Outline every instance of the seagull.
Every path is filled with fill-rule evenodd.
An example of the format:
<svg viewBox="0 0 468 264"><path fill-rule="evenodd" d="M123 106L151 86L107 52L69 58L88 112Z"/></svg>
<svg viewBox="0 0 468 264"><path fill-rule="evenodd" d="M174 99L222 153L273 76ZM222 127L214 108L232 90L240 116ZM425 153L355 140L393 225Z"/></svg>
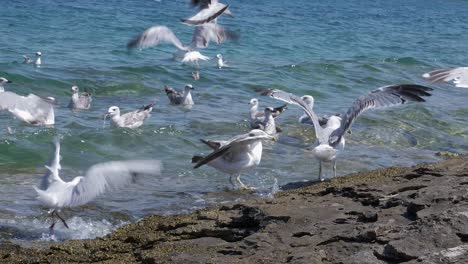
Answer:
<svg viewBox="0 0 468 264"><path fill-rule="evenodd" d="M29 124L34 125L43 125L47 126L54 125L55 121L54 110L55 98L51 97L43 98L33 94L29 94L28 96L21 96L15 93L6 91L2 88L0 94L0 110L6 110L13 114L17 118ZM4 83L5 78L3 78L4 80L0 82L0 88L3 81Z"/></svg>
<svg viewBox="0 0 468 264"><path fill-rule="evenodd" d="M194 71L196 72L192 72L192 79L195 80L199 80L200 79L200 75L199 71Z"/></svg>
<svg viewBox="0 0 468 264"><path fill-rule="evenodd" d="M252 105L249 112L249 122L252 129L256 129L259 128L258 124L264 121L265 117L265 112L259 112L258 110L259 102L257 98L252 98L249 102L250 105ZM284 105L274 108L273 107L272 115L275 119L277 117L283 112L287 109L287 104L284 104Z"/></svg>
<svg viewBox="0 0 468 264"><path fill-rule="evenodd" d="M411 84L404 84L400 85L394 85L384 86L371 91L367 94L356 99L343 117L335 116L331 116L323 129L319 124L319 119L308 103L298 96L276 89L257 89L263 95L298 106L303 109L312 121L317 139L313 146L312 153L319 161L319 179L322 180L322 162L332 162L333 166L333 173L336 178L336 162L337 154L344 149L345 143L344 136L358 116L368 109L376 109L405 104L410 101L421 102L426 102L422 97L432 95L427 91L432 91L432 88Z"/></svg>
<svg viewBox="0 0 468 264"><path fill-rule="evenodd" d="M186 105L193 105L194 103L190 91L194 89L192 85L190 84L186 84L184 88L184 92L179 92L172 88L166 85L164 89L171 103L177 105L181 104Z"/></svg>
<svg viewBox="0 0 468 264"><path fill-rule="evenodd" d="M313 126L313 124L310 118L305 111L304 111L303 115L299 118L298 122L301 124L304 124ZM313 96L309 95L305 95L301 97L302 100L309 105L310 109L313 109L314 104L314 100ZM323 127L324 126L326 125L330 116L326 115L324 115L319 117L319 125ZM341 117L341 114L334 114L337 116Z"/></svg>
<svg viewBox="0 0 468 264"><path fill-rule="evenodd" d="M155 104L154 103L144 106L137 110L120 115L120 111L119 107L115 106L111 106L106 114L104 118L110 116L113 123L118 127L132 128L137 128L143 125L145 119L149 117L153 107Z"/></svg>
<svg viewBox="0 0 468 264"><path fill-rule="evenodd" d="M207 61L211 58L203 55L199 52L194 50L195 49L207 48L210 41L214 41L215 43L220 44L227 40L236 39L238 38L238 34L226 30L222 27L213 23L208 23L195 27L191 44L187 46L184 46L171 30L165 26L154 26L148 29L127 43L127 48L131 49L136 48L142 49L155 46L161 43L173 44L179 51L176 55L176 57L182 57L182 63L195 63L197 66L199 60Z"/></svg>
<svg viewBox="0 0 468 264"><path fill-rule="evenodd" d="M95 164L89 168L84 176L79 176L68 182L64 181L58 174L61 169L60 158L60 142L56 138L54 142L55 147L55 151L50 165L45 165L47 172L42 178L39 186L32 186L37 193L37 200L50 209L50 213L53 221L49 229L53 229L55 225L55 217L59 218L67 229L68 227L66 220L58 214L62 208L80 206L89 202L105 192L117 190L131 183L135 182L136 177L143 174L152 175L160 175L162 168L160 160L142 160L114 161Z"/></svg>
<svg viewBox="0 0 468 264"><path fill-rule="evenodd" d="M23 59L24 59L23 63L29 64L33 63L37 66L39 66L43 63L41 63L41 59L42 53L38 51L38 52L35 53L35 59L34 61L30 58L25 55L23 55Z"/></svg>
<svg viewBox="0 0 468 264"><path fill-rule="evenodd" d="M5 90L3 86L3 84L8 83L12 83L12 81L10 81L7 79L3 77L0 77L0 92L4 92Z"/></svg>
<svg viewBox="0 0 468 264"><path fill-rule="evenodd" d="M229 67L226 63L226 61L224 61L222 55L220 54L218 54L216 55L217 59L217 65L219 69L220 69L224 67Z"/></svg>
<svg viewBox="0 0 468 264"><path fill-rule="evenodd" d="M69 108L78 109L89 109L91 105L92 99L92 98L91 94L87 92L83 93L79 93L79 87L75 85L71 87L72 95L69 105Z"/></svg>
<svg viewBox="0 0 468 264"><path fill-rule="evenodd" d="M427 79L430 83L442 82L446 82L453 81L456 87L464 88L468 88L468 67L457 67L459 68L445 69L440 69L436 70L426 73L423 74L423 78Z"/></svg>
<svg viewBox="0 0 468 264"><path fill-rule="evenodd" d="M240 179L240 173L255 167L260 163L262 154L262 140L265 139L275 140L276 139L261 130L255 129L249 132L249 133L236 136L226 141L214 141L200 140L214 150L214 151L205 157L199 156L193 156L192 162L197 164L193 167L196 169L206 164L214 168L230 175L230 181L233 186L237 186L234 180L234 175L237 175L236 180L242 188L249 189Z"/></svg>
<svg viewBox="0 0 468 264"><path fill-rule="evenodd" d="M181 19L182 23L189 25L199 25L207 23L211 21L216 21L219 16L223 14L227 15L232 17L232 14L228 8L229 6L218 2L218 0L191 0L191 5L194 7L199 5L200 11L192 17L185 19Z"/></svg>

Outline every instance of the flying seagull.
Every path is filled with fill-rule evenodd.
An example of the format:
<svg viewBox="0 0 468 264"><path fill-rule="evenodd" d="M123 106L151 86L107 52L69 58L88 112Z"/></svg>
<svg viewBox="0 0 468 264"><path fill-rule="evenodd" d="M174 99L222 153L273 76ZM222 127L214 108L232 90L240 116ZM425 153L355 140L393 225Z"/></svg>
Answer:
<svg viewBox="0 0 468 264"><path fill-rule="evenodd" d="M181 104L186 105L193 105L194 103L191 94L191 90L195 89L193 88L192 84L186 84L184 88L184 92L179 92L172 88L167 86L166 85L164 89L171 103L177 105Z"/></svg>
<svg viewBox="0 0 468 264"><path fill-rule="evenodd" d="M50 209L51 216L53 221L49 229L53 229L55 225L55 217L58 217L67 229L68 226L65 220L59 213L62 208L80 206L89 202L105 192L117 190L126 186L135 181L136 177L143 174L152 175L160 175L162 168L160 160L142 160L114 161L96 164L89 168L85 175L76 177L72 181L66 182L58 175L61 169L60 158L60 143L57 138L54 142L55 146L55 151L50 165L45 166L48 170L41 180L39 186L33 186L37 194L37 200Z"/></svg>
<svg viewBox="0 0 468 264"><path fill-rule="evenodd" d="M225 173L230 174L230 181L233 186L237 186L233 176L237 175L236 180L242 188L248 188L240 179L240 173L255 167L260 163L262 155L262 140L266 139L275 140L275 138L260 130L256 129L249 132L249 133L236 136L226 141L214 141L200 140L209 146L214 151L205 157L199 156L195 156L192 158L192 162L197 164L193 167L196 169L206 164Z"/></svg>
<svg viewBox="0 0 468 264"><path fill-rule="evenodd" d="M121 116L119 107L115 106L111 106L108 110L104 117L110 116L113 123L118 127L132 128L131 129L140 127L144 122L144 120L151 116L150 113L154 105L154 103L144 106L137 110L123 114Z"/></svg>
<svg viewBox="0 0 468 264"><path fill-rule="evenodd" d="M182 23L189 25L201 25L212 21L216 21L219 16L223 14L227 15L232 16L232 14L228 8L229 6L218 2L218 0L191 0L191 5L194 7L199 6L199 12L193 16L189 18L185 19L181 19Z"/></svg>
<svg viewBox="0 0 468 264"><path fill-rule="evenodd" d="M72 95L69 105L70 108L77 109L89 109L91 105L92 99L92 98L91 94L87 92L81 93L80 94L78 86L75 85L71 87Z"/></svg>
<svg viewBox="0 0 468 264"><path fill-rule="evenodd" d="M448 82L453 81L456 87L464 88L468 88L468 67L457 67L459 68L445 69L440 69L436 70L426 73L423 74L423 77L429 81L431 83L444 82Z"/></svg>
<svg viewBox="0 0 468 264"><path fill-rule="evenodd" d="M344 136L358 116L368 109L375 109L382 108L404 104L411 101L420 102L426 102L422 97L432 95L427 92L432 90L432 88L418 85L409 84L393 85L381 87L371 91L367 94L356 99L343 117L335 116L331 116L323 129L319 124L319 119L308 103L298 96L276 89L257 89L263 95L298 106L303 109L312 121L317 139L316 140L312 153L319 161L319 179L322 180L322 162L332 162L334 175L336 178L336 160L338 152L344 149L345 143Z"/></svg>
<svg viewBox="0 0 468 264"><path fill-rule="evenodd" d="M203 55L199 52L194 50L195 49L207 48L210 41L220 44L227 40L236 39L238 38L238 34L229 31L217 24L212 23L208 23L195 27L191 43L187 46L183 45L170 29L165 26L154 26L148 29L127 43L127 48L132 49L137 48L141 49L163 44L173 44L179 51L177 55L181 55L183 63L195 63L197 66L199 60L205 61L211 59Z"/></svg>

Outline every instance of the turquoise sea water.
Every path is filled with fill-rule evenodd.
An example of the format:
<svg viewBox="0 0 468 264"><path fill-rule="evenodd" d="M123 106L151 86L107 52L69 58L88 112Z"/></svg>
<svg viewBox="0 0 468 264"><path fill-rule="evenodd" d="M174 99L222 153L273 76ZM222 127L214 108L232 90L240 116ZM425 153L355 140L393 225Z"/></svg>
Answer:
<svg viewBox="0 0 468 264"><path fill-rule="evenodd" d="M201 80L193 82L190 76L195 67L183 65L171 59L174 47L168 45L129 53L125 47L128 40L150 26L159 24L169 26L183 43L190 43L193 28L179 23L179 18L188 17L193 13L185 1L128 1L2 0L0 24L0 75L14 81L6 89L21 94L33 93L58 98L55 128L30 127L12 118L7 112L0 113L0 239L24 240L86 238L104 235L121 224L135 221L146 215L182 213L214 203L252 198L248 195L229 191L228 176L209 167L193 170L190 161L193 154L207 154L210 150L199 142L199 138L223 139L248 131L248 102L255 94L252 89L259 86L270 86L298 94L312 94L316 101L315 108L318 113L345 112L354 99L372 89L389 84L406 83L425 84L421 74L437 68L467 66L468 25L462 11L468 8L468 1L328 1L297 0L293 1L229 1L234 18L221 17L219 23L242 34L238 43L213 44L201 52L211 58L221 52L233 67L220 70L215 67L215 59L200 65ZM338 161L338 175L386 167L436 161L435 153L439 151L468 152L468 90L443 84L434 86L433 96L424 104L414 104L383 111L366 112L354 125L345 150ZM55 235L49 235L45 209L38 206L32 187L45 171L43 165L49 161L53 148L51 142L56 134L62 135L63 177L68 180L84 173L91 164L112 160L153 158L162 160L166 168L160 178L143 178L125 190L103 196L85 206L65 211L71 228L67 230L58 224ZM279 186L290 182L317 179L318 164L306 149L314 140L313 130L296 124L301 111L291 106L278 121L284 131L278 143L265 145L262 162L258 168L243 175L244 181L268 193L277 180ZM111 105L118 105L125 112L155 100L157 104L151 118L138 130L117 129L103 124L102 116ZM181 89L185 83L193 83L195 106L189 111L169 104L162 89L165 84ZM73 83L94 93L93 105L89 111L73 112L66 108L70 97L70 88ZM22 54L32 56L37 50L43 53L43 65L39 68L22 64ZM261 106L280 105L275 101L260 97ZM16 132L10 136L5 130L8 125Z"/></svg>

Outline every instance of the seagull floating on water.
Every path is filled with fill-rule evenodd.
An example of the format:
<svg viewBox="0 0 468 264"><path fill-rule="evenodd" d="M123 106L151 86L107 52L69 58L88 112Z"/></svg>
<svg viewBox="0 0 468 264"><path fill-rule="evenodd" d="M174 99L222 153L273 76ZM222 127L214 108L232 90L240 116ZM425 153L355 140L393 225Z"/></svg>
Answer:
<svg viewBox="0 0 468 264"><path fill-rule="evenodd" d="M171 30L165 26L154 26L146 30L128 43L127 46L130 49L137 48L141 49L155 46L162 43L172 44L180 51L175 55L182 57L182 63L195 63L197 66L199 60L205 61L211 59L194 50L194 49L207 48L210 41L214 41L215 43L220 44L227 40L235 39L239 38L237 34L226 30L222 27L213 23L210 23L195 27L191 44L187 46L184 46Z"/></svg>
<svg viewBox="0 0 468 264"><path fill-rule="evenodd" d="M199 25L204 24L217 19L220 15L224 14L232 17L232 14L228 8L229 6L218 2L218 0L191 0L191 5L194 7L199 5L200 11L192 17L185 19L181 19L182 23L190 25Z"/></svg>
<svg viewBox="0 0 468 264"><path fill-rule="evenodd" d="M153 109L154 103L147 105L135 111L129 112L122 115L121 116L119 107L115 106L111 106L108 110L104 117L110 116L113 123L118 127L131 128L131 129L140 127L144 122L144 120L151 116L150 113Z"/></svg>
<svg viewBox="0 0 468 264"><path fill-rule="evenodd" d="M255 129L246 134L236 136L226 141L214 141L200 140L214 150L214 151L205 157L199 156L195 156L192 158L192 162L197 164L193 167L196 169L206 164L225 173L231 174L230 181L233 186L237 186L234 180L234 175L237 175L236 180L242 188L248 188L240 179L240 173L255 167L260 163L262 155L262 140L267 139L274 140L276 139L261 130Z"/></svg>
<svg viewBox="0 0 468 264"><path fill-rule="evenodd" d="M216 55L217 59L217 67L220 69L224 67L229 67L223 59L223 58L222 54L218 54Z"/></svg>
<svg viewBox="0 0 468 264"><path fill-rule="evenodd" d="M249 112L249 122L252 129L257 129L259 128L258 124L264 122L265 116L265 112L262 112L258 111L259 103L258 99L256 98L252 98L248 104L252 105ZM274 107L272 113L272 117L276 118L277 117L283 112L287 109L287 104L283 105L275 108Z"/></svg>
<svg viewBox="0 0 468 264"><path fill-rule="evenodd" d="M41 59L42 53L38 51L38 52L35 53L35 59L34 61L30 58L25 55L23 55L23 59L24 59L23 63L30 64L34 63L36 66L40 66L42 64Z"/></svg>
<svg viewBox="0 0 468 264"><path fill-rule="evenodd" d="M3 84L8 83L13 83L7 79L3 77L0 77L0 92L4 92L5 90L3 86Z"/></svg>
<svg viewBox="0 0 468 264"><path fill-rule="evenodd" d="M436 70L426 73L423 74L423 77L432 83L443 82L448 82L453 81L456 87L464 88L468 88L468 67L457 67L459 68L445 69L440 69Z"/></svg>
<svg viewBox="0 0 468 264"><path fill-rule="evenodd" d="M75 85L71 87L72 95L69 105L70 108L77 109L89 109L91 105L92 99L92 98L91 94L87 92L81 93L79 91L79 87Z"/></svg>
<svg viewBox="0 0 468 264"><path fill-rule="evenodd" d="M17 118L31 125L54 125L55 121L54 110L55 98L51 97L43 98L33 94L29 94L28 96L21 96L12 92L4 91L2 84L10 82L4 78L0 78L0 110L6 110L13 114Z"/></svg>
<svg viewBox="0 0 468 264"><path fill-rule="evenodd" d="M53 229L55 225L55 217L59 218L67 229L68 227L66 220L58 214L62 208L80 206L89 202L105 192L117 190L132 183L140 175L160 175L162 168L160 160L142 160L114 161L96 164L89 168L85 175L76 177L72 181L66 182L60 177L59 172L61 169L60 158L60 143L57 138L54 142L55 146L55 151L50 165L45 166L48 170L41 180L39 186L33 186L37 194L37 198L42 204L50 209L51 216L53 221L49 229Z"/></svg>
<svg viewBox="0 0 468 264"><path fill-rule="evenodd" d="M195 80L199 80L200 79L200 75L199 71L194 71L196 72L192 72L192 79Z"/></svg>
<svg viewBox="0 0 468 264"><path fill-rule="evenodd" d="M338 152L344 149L345 143L344 136L358 116L368 109L376 109L405 104L410 101L421 102L426 102L422 97L432 95L427 92L432 90L432 88L418 85L408 84L401 85L393 85L381 87L371 91L367 95L359 97L348 110L342 118L338 116L331 116L323 129L319 124L319 120L315 113L305 101L301 98L292 94L276 89L258 89L257 91L264 95L292 104L296 105L303 109L312 121L317 139L313 147L312 153L319 161L319 179L322 180L322 162L332 162L333 166L333 173L336 178L336 160Z"/></svg>
<svg viewBox="0 0 468 264"><path fill-rule="evenodd" d="M186 84L184 88L184 92L179 92L172 88L166 85L164 89L171 103L177 105L181 104L186 105L193 105L194 103L192 98L191 91L192 90L194 89L192 85L190 84Z"/></svg>
<svg viewBox="0 0 468 264"><path fill-rule="evenodd" d="M304 124L313 126L313 124L310 118L304 110L304 114L300 117L298 121L300 124ZM310 109L313 109L314 104L314 100L313 96L309 95L305 95L300 98L309 105ZM329 115L323 115L319 117L319 125L323 127L324 126L326 125L330 117ZM336 116L341 117L343 116L340 114L335 114Z"/></svg>

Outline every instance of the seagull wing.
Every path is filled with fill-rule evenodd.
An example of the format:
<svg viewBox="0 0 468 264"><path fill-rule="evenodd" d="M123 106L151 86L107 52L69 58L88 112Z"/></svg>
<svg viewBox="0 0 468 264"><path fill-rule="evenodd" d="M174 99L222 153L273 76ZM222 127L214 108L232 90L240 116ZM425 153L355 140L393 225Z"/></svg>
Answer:
<svg viewBox="0 0 468 264"><path fill-rule="evenodd" d="M0 95L0 110L7 110L13 114L20 119L28 123L33 124L53 124L53 120L48 120L53 118L54 105L50 102L40 97L33 94L29 94L28 96L21 96L11 92L2 92Z"/></svg>
<svg viewBox="0 0 468 264"><path fill-rule="evenodd" d="M447 69L440 69L436 70L423 74L423 77L427 79L428 81L432 83L441 82L446 82L453 81L456 87L464 88L468 88L468 67L457 67L459 68Z"/></svg>
<svg viewBox="0 0 468 264"><path fill-rule="evenodd" d="M187 49L174 34L170 29L165 26L153 26L131 40L127 43L127 48L131 49L136 48L146 48L158 45L162 43L172 44L176 47L181 50L187 51Z"/></svg>
<svg viewBox="0 0 468 264"><path fill-rule="evenodd" d="M60 142L58 138L55 138L54 141L55 149L54 154L49 165L47 167L46 165L47 171L47 173L43 176L39 185L39 189L44 190L46 190L52 182L58 181L62 181L62 180L59 176L59 170L61 170L60 159Z"/></svg>
<svg viewBox="0 0 468 264"><path fill-rule="evenodd" d="M229 31L225 29L217 24L212 23L208 23L200 26L195 27L191 45L189 45L193 48L204 48L208 47L210 40L217 44L221 44L228 40L235 40L239 38L239 34L235 32Z"/></svg>
<svg viewBox="0 0 468 264"><path fill-rule="evenodd" d="M309 117L314 125L316 136L321 143L326 141L328 139L325 139L322 127L319 124L319 120L314 112L306 102L299 97L293 94L285 92L281 90L275 89L260 88L255 90L265 96L269 96L275 99L286 102L286 103L295 105L300 107Z"/></svg>
<svg viewBox="0 0 468 264"><path fill-rule="evenodd" d="M181 19L182 23L189 25L201 25L209 22L215 19L225 12L228 7L229 6L218 2L214 3L213 1L211 4L207 5L207 7L200 10L198 13L191 17L186 19Z"/></svg>
<svg viewBox="0 0 468 264"><path fill-rule="evenodd" d="M426 102L422 97L432 95L427 92L432 90L432 88L418 85L408 84L401 85L393 85L381 87L371 91L367 95L359 97L348 110L344 116L340 127L330 134L329 144L333 146L339 143L340 139L351 126L358 116L368 109L376 109L388 107L405 104L410 101L421 102Z"/></svg>
<svg viewBox="0 0 468 264"><path fill-rule="evenodd" d="M131 160L129 161L114 161L102 163L94 165L87 171L86 176L81 178L78 184L74 186L71 192L69 203L64 202L65 206L75 206L82 205L88 202L107 191L111 191L119 189L133 182L138 175L161 175L162 165L159 160Z"/></svg>

